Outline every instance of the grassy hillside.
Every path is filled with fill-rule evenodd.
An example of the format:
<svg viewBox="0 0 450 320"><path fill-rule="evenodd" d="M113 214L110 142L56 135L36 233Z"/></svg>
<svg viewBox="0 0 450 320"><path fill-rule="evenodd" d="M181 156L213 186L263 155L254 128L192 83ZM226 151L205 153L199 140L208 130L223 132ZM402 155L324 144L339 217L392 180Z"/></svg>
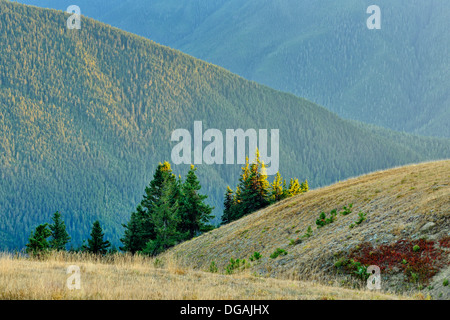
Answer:
<svg viewBox="0 0 450 320"><path fill-rule="evenodd" d="M123 231L122 225L138 204L158 162L169 160L174 143L169 142L173 130L183 128L192 131L194 120L203 121L204 130L215 127L223 132L227 129L280 129L280 171L283 176L309 180L311 188L363 173L408 163L450 157L450 141L417 137L380 130L345 120L313 103L246 80L223 69L145 39L85 18L81 30L67 30L66 25L67 14L53 10L40 9L0 0L0 248L23 248L31 231L38 223L49 221L51 215L58 209L63 215L75 246L87 237L93 221L100 218L108 239L117 245ZM220 214L226 185L236 185L241 165L214 166L200 165L197 172L211 204L216 206L216 214ZM188 165L173 167L175 174L184 174Z"/></svg>
<svg viewBox="0 0 450 320"><path fill-rule="evenodd" d="M446 34L449 27L450 4L445 1L379 1L382 17L381 30L367 30L366 25L366 10L374 2L369 0L315 1L304 0L272 1L251 0L244 3L239 0L189 1L167 0L92 1L82 0L77 2L85 14L120 28L146 37L223 67L247 78L277 89L290 92L325 106L341 116L379 125L397 130L435 136L450 137L448 122L450 115L448 88L450 83L449 55L450 41ZM64 10L72 3L68 0L59 1L45 0L22 0L22 2Z"/></svg>
<svg viewBox="0 0 450 320"><path fill-rule="evenodd" d="M366 241L374 246L390 245L399 240L414 240L425 239L435 242L434 247L444 250L441 256L441 267L429 284L434 288L430 291L436 299L442 293L441 297L448 299L450 295L450 289L442 286L443 280L450 277L449 251L450 229L450 160L407 166L373 173L341 182L288 199L170 249L170 254L177 256L188 266L203 270L208 270L212 261L222 273L232 259L248 259L256 251L263 256L248 267L247 272L253 272L258 275L280 278L309 279L317 279L345 285L354 278L345 273L337 274L336 262L352 253L357 255ZM419 288L418 282L404 281L403 275L382 269L383 289L392 291ZM338 215L333 223L317 228L316 221L322 211L328 214L332 209L337 209ZM422 254L434 257L428 252L421 252L426 247L422 246L418 252L410 252L406 263L410 264ZM357 221L359 212L367 213L366 220L352 228L348 227ZM343 207L353 203L352 213L344 216L339 214ZM269 256L278 248L285 250L287 254L273 259ZM312 227L312 235L308 238L302 236L306 233L308 226ZM385 254L382 258L388 261L395 251ZM425 289L428 285L421 284Z"/></svg>

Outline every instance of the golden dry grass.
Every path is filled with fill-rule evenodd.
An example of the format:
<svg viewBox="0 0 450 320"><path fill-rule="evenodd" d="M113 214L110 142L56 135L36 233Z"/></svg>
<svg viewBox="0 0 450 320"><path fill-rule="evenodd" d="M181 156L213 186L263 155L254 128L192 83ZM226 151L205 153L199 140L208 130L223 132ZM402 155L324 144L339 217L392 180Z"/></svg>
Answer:
<svg viewBox="0 0 450 320"><path fill-rule="evenodd" d="M370 291L359 291L322 285L318 283L255 277L247 273L232 275L213 274L180 267L173 259L166 259L162 266L156 267L154 259L117 254L106 260L86 255L55 254L43 260L31 259L3 254L0 258L0 299L55 300L87 299L126 300L137 300L141 299L154 300L162 299L167 300L201 299L199 300L246 299L255 300L262 299L266 300L287 299L291 300L308 299L406 299L406 296L393 296ZM70 290L65 286L68 276L65 271L69 265L78 265L81 270L81 290Z"/></svg>

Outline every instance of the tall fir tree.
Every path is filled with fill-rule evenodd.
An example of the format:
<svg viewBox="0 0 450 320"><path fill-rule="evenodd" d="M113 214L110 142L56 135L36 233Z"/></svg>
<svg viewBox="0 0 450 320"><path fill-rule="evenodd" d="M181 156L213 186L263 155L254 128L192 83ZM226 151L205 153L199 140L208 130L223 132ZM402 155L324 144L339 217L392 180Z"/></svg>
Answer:
<svg viewBox="0 0 450 320"><path fill-rule="evenodd" d="M229 210L229 217L228 222L236 220L246 214L245 208L245 204L242 197L242 190L245 190L245 185L248 178L250 174L250 166L248 157L246 157L245 165L241 169L241 173L234 197L234 201L233 206L231 210Z"/></svg>
<svg viewBox="0 0 450 320"><path fill-rule="evenodd" d="M179 205L177 200L172 197L174 190L178 185L168 177L164 183L163 181L163 186L161 190L161 196L156 203L151 217L151 221L154 226L155 232L155 237L151 239L147 242L143 252L148 255L153 256L157 255L162 252L175 245L186 237L186 234L181 233L179 230L180 217L179 216Z"/></svg>
<svg viewBox="0 0 450 320"><path fill-rule="evenodd" d="M48 222L37 226L34 232L32 232L26 245L26 252L29 254L38 256L43 253L50 249L50 245L47 238L51 237L51 231L48 226Z"/></svg>
<svg viewBox="0 0 450 320"><path fill-rule="evenodd" d="M221 218L221 225L226 224L232 221L233 211L234 210L236 206L235 197L233 190L228 186L227 187L227 191L225 192L224 199L224 210L223 214Z"/></svg>
<svg viewBox="0 0 450 320"><path fill-rule="evenodd" d="M242 195L243 209L244 215L251 213L265 207L270 203L269 198L269 184L267 180L267 176L262 172L264 169L264 165L259 162L256 162L251 164L249 177L246 179Z"/></svg>
<svg viewBox="0 0 450 320"><path fill-rule="evenodd" d="M238 186L239 190L243 190L245 187L246 180L247 180L250 174L250 166L248 157L246 157L246 161L245 166L241 168L241 174L239 178L239 181Z"/></svg>
<svg viewBox="0 0 450 320"><path fill-rule="evenodd" d="M236 188L234 203L235 204L232 210L231 211L231 221L237 220L238 219L244 215L244 207L243 202L241 189L245 186L239 184Z"/></svg>
<svg viewBox="0 0 450 320"><path fill-rule="evenodd" d="M175 175L173 175L170 163L166 161L163 163L159 163L154 173L153 178L149 185L145 188L145 192L141 203L137 206L136 211L132 213L129 222L123 225L125 232L124 237L120 240L123 244L121 250L133 253L144 250L145 247L148 241L156 238L155 226L153 222L152 216L159 201L162 195L162 191L164 187L165 181L175 182L176 180Z"/></svg>
<svg viewBox="0 0 450 320"><path fill-rule="evenodd" d="M200 194L201 185L195 173L197 169L192 164L189 171L187 174L185 182L181 186L180 217L181 218L180 225L180 231L187 234L188 239L193 238L201 232L205 232L211 230L212 226L208 223L213 216L211 213L214 208L204 203L204 202L209 196Z"/></svg>
<svg viewBox="0 0 450 320"><path fill-rule="evenodd" d="M107 253L108 249L111 245L109 241L105 240L104 239L104 234L102 228L99 221L98 220L93 223L93 225L92 230L90 235L91 237L88 241L88 245L84 246L83 250L94 254L100 254L102 255Z"/></svg>
<svg viewBox="0 0 450 320"><path fill-rule="evenodd" d="M165 161L164 163L159 163L156 169L152 180L149 185L145 189L145 193L143 199L141 203L142 207L151 212L153 208L158 202L162 195L163 189L167 181L172 182L176 180L175 176L172 172L171 166L169 162Z"/></svg>
<svg viewBox="0 0 450 320"><path fill-rule="evenodd" d="M146 239L143 234L143 230L145 213L141 205L138 205L136 211L132 213L129 222L121 225L125 228L124 237L120 239L123 245L120 250L134 254L139 251L140 251L145 247Z"/></svg>
<svg viewBox="0 0 450 320"><path fill-rule="evenodd" d="M242 171L239 183L239 197L236 197L236 210L233 210L232 220L240 219L243 216L265 207L270 203L269 186L265 169L264 163L261 163L259 151L257 148L254 161L250 164L246 160L246 166L242 168Z"/></svg>
<svg viewBox="0 0 450 320"><path fill-rule="evenodd" d="M50 248L57 251L66 250L66 246L70 240L70 236L66 230L66 227L61 215L57 210L52 217L53 224L50 224L49 227L51 231Z"/></svg>

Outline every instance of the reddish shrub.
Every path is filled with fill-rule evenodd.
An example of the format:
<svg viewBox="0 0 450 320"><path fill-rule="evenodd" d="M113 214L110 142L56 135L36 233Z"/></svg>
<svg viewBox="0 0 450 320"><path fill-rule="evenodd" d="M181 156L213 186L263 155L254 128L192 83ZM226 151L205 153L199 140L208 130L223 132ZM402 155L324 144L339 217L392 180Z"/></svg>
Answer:
<svg viewBox="0 0 450 320"><path fill-rule="evenodd" d="M446 236L439 240L439 243L440 247L449 248L450 248L450 236Z"/></svg>
<svg viewBox="0 0 450 320"><path fill-rule="evenodd" d="M365 266L374 265L378 265L383 273L395 273L403 271L406 280L427 284L432 277L446 264L446 258L447 252L437 247L435 242L422 239L418 240L406 240L404 239L388 245L380 245L376 247L369 243L363 243L358 246L360 248L351 251L348 258L360 263ZM416 245L420 249L413 250ZM442 242L439 243L442 247Z"/></svg>

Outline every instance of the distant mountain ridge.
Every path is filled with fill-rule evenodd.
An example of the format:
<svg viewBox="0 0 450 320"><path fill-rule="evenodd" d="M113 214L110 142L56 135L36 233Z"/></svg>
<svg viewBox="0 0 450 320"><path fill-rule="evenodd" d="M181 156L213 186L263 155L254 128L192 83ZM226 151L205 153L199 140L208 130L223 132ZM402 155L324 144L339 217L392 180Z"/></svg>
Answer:
<svg viewBox="0 0 450 320"><path fill-rule="evenodd" d="M450 25L450 3L438 0L423 1L419 0L405 1L397 0L377 2L381 9L381 30L368 30L365 23L369 16L365 11L374 1L362 0L321 1L297 0L276 1L268 0L195 0L191 1L163 0L96 1L78 0L78 4L84 14L127 31L133 32L223 67L248 79L253 80L279 90L290 92L324 106L345 118L358 120L401 131L450 138L450 91L450 38L446 35ZM67 0L21 0L25 3L64 10L73 2Z"/></svg>
<svg viewBox="0 0 450 320"><path fill-rule="evenodd" d="M410 136L345 120L321 107L304 99L244 79L226 70L140 37L85 18L81 30L68 30L65 23L69 15L58 11L37 8L0 0L0 249L22 249L32 229L39 223L46 222L55 211L61 211L75 246L88 237L92 221L100 219L108 240L117 246L123 233L122 223L126 221L141 199L159 161L171 160L171 133L180 127L191 131L195 121L202 121L204 129L276 129L280 129L280 171L283 177L296 177L307 180L313 188L367 172L408 163L450 157L450 140ZM216 207L215 214L220 216L226 185L236 185L241 165L200 165L197 172L209 203ZM189 165L173 166L174 174L184 174Z"/></svg>

